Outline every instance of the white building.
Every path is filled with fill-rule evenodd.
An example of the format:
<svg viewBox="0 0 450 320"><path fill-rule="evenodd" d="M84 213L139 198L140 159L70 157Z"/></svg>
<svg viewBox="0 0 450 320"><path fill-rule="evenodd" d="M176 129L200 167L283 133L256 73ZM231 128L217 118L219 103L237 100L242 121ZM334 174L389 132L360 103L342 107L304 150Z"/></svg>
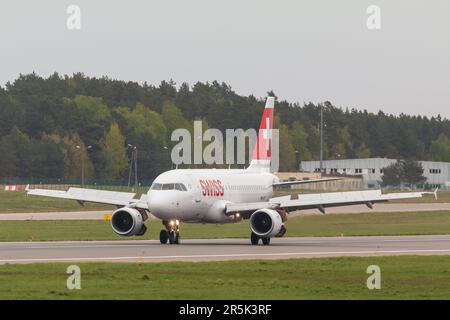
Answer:
<svg viewBox="0 0 450 320"><path fill-rule="evenodd" d="M323 160L323 173L327 174L336 175L361 176L367 188L378 188L382 180L383 170L386 167L396 162L398 160L383 158L370 158L366 159L355 159L333 160ZM418 161L422 164L424 171L424 175L427 179L426 183L431 187L450 188L450 163L444 162ZM320 172L320 161L302 161L300 165L300 170L310 172Z"/></svg>

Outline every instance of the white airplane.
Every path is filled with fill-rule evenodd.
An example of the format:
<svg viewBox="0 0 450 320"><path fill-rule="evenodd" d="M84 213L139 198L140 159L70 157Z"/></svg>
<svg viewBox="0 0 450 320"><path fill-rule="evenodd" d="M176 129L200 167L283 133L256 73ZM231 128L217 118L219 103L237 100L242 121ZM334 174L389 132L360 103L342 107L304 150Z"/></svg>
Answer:
<svg viewBox="0 0 450 320"><path fill-rule="evenodd" d="M382 194L380 190L297 195L297 200L287 196L272 198L275 187L335 180L335 178L299 181L280 182L277 176L270 172L270 164L272 141L271 131L273 127L274 97L268 97L265 106L251 163L247 169L178 169L165 172L156 178L147 193L135 200L135 193L107 191L79 188L70 188L66 191L60 191L40 189L26 189L29 195L35 195L77 200L80 204L91 202L115 205L119 208L112 213L111 224L113 231L122 236L141 236L147 231L145 223L150 213L163 221L164 228L160 233L160 243L180 244L180 222L193 223L211 223L215 224L232 223L246 219L250 219L251 243L256 246L261 238L263 245L269 245L271 237L282 237L286 231L285 223L290 211L315 208L324 213L327 207L331 207L364 204L371 208L373 204L398 199L418 198L430 192L396 193Z"/></svg>

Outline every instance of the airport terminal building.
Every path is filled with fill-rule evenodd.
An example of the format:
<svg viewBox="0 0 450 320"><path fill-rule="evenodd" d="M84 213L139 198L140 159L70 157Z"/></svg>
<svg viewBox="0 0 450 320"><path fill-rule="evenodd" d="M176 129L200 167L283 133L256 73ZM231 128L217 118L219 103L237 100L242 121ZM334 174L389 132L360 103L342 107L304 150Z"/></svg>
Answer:
<svg viewBox="0 0 450 320"><path fill-rule="evenodd" d="M365 188L379 188L382 180L383 170L386 167L396 162L396 159L380 158L369 158L365 159L353 159L331 160L323 160L323 173L330 175L359 176L363 179ZM446 162L418 161L422 164L424 171L424 175L427 179L426 183L431 187L438 187L442 189L450 189L450 163ZM302 161L300 164L300 170L308 172L320 172L320 161Z"/></svg>

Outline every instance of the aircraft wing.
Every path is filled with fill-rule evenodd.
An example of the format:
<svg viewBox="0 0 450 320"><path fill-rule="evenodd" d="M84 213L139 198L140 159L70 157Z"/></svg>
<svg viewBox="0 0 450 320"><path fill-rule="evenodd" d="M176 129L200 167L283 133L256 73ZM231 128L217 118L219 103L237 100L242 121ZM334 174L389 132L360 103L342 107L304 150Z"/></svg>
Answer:
<svg viewBox="0 0 450 320"><path fill-rule="evenodd" d="M436 198L437 190L434 192L389 193L391 194L382 194L380 190L369 191L356 191L329 193L307 194L302 194L298 195L298 199L291 199L291 196L286 196L273 198L266 202L244 203L231 203L226 206L226 214L240 213L242 214L251 213L259 209L265 208L274 209L283 209L288 212L290 211L310 209L317 209L325 214L325 209L329 207L333 207L353 205L364 204L371 208L375 203L386 202L390 200L404 199L419 198L426 194L433 194Z"/></svg>
<svg viewBox="0 0 450 320"><path fill-rule="evenodd" d="M85 202L89 202L107 204L118 206L130 206L147 209L146 195L142 195L140 199L134 199L135 193L111 191L92 189L78 188L72 187L65 191L42 189L30 189L27 185L26 191L28 195L44 196L49 197L72 200L77 200L81 205Z"/></svg>
<svg viewBox="0 0 450 320"><path fill-rule="evenodd" d="M302 184L318 183L322 182L331 181L342 180L342 178L322 178L324 179L320 179L302 180L288 181L282 182L278 182L273 184L274 187L286 186Z"/></svg>

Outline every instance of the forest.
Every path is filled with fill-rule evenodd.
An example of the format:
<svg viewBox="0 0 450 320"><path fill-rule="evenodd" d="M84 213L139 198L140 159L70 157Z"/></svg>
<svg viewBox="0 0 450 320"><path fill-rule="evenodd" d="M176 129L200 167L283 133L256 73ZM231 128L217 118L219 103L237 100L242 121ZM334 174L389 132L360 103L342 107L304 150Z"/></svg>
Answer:
<svg viewBox="0 0 450 320"><path fill-rule="evenodd" d="M170 142L170 134L174 129L185 128L192 130L193 120L203 120L203 129L216 128L224 132L228 128L258 128L265 97L243 96L236 93L228 83L211 82L190 84L176 84L172 81L163 81L158 85L117 80L106 77L88 77L81 73L63 76L55 73L46 78L33 73L20 76L0 89L0 181L11 181L19 178L35 181L41 179L80 180L80 169L83 164L86 181L101 180L127 181L133 146L138 149L139 181L150 181L160 173L171 168L170 151L175 142ZM324 108L324 159L382 157L416 160L450 161L450 121L438 115L432 117L404 115L395 116L384 112L372 113L366 110L334 106L332 102L326 102ZM320 106L312 103L301 104L287 101L277 97L275 127L279 129L280 145L280 171L297 170L299 161L318 159L320 146L319 132ZM269 95L277 95L270 90Z"/></svg>

